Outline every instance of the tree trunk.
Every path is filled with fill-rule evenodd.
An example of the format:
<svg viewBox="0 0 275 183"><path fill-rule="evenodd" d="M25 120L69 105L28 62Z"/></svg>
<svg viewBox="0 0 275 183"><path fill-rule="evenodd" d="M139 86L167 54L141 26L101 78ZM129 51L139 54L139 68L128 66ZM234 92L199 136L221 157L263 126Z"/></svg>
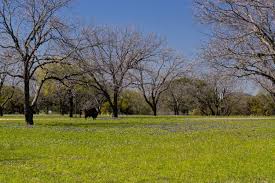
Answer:
<svg viewBox="0 0 275 183"><path fill-rule="evenodd" d="M73 99L73 95L71 89L69 92L69 117L71 117L72 119L73 115L74 105Z"/></svg>
<svg viewBox="0 0 275 183"><path fill-rule="evenodd" d="M112 109L113 109L113 116L114 118L118 118L118 95L115 91L114 96L114 101Z"/></svg>
<svg viewBox="0 0 275 183"><path fill-rule="evenodd" d="M65 114L65 110L66 112L64 105L64 100L60 98L59 103L60 109L59 107L60 111L60 113L63 117Z"/></svg>
<svg viewBox="0 0 275 183"><path fill-rule="evenodd" d="M219 111L221 111L219 105L217 103L215 107L216 107L216 114L214 115L219 116L220 116L221 112Z"/></svg>
<svg viewBox="0 0 275 183"><path fill-rule="evenodd" d="M179 103L176 98L174 94L172 93L173 100L174 104L174 115L179 115Z"/></svg>
<svg viewBox="0 0 275 183"><path fill-rule="evenodd" d="M59 112L61 115L65 115L63 113L63 105L61 97L59 100Z"/></svg>
<svg viewBox="0 0 275 183"><path fill-rule="evenodd" d="M156 116L157 116L157 108L156 104L153 104L152 108L153 112L153 115Z"/></svg>
<svg viewBox="0 0 275 183"><path fill-rule="evenodd" d="M179 110L177 109L175 109L174 113L177 117L179 114Z"/></svg>
<svg viewBox="0 0 275 183"><path fill-rule="evenodd" d="M49 114L49 105L46 106L46 112L45 110L46 114Z"/></svg>
<svg viewBox="0 0 275 183"><path fill-rule="evenodd" d="M27 124L28 125L32 125L34 124L33 119L33 113L32 106L30 104L30 95L29 82L29 78L28 76L26 77L25 75L24 84L24 108L25 120Z"/></svg>
<svg viewBox="0 0 275 183"><path fill-rule="evenodd" d="M174 115L179 115L179 108L176 104L174 107Z"/></svg>
<svg viewBox="0 0 275 183"><path fill-rule="evenodd" d="M156 116L157 116L157 106L156 102L153 101L151 102L145 98L146 103L149 105L153 112L153 115Z"/></svg>
<svg viewBox="0 0 275 183"><path fill-rule="evenodd" d="M3 114L3 108L4 107L0 106L0 115L2 118Z"/></svg>
<svg viewBox="0 0 275 183"><path fill-rule="evenodd" d="M214 110L211 106L211 104L208 104L208 108L210 109L212 117L213 116L217 115L216 114Z"/></svg>

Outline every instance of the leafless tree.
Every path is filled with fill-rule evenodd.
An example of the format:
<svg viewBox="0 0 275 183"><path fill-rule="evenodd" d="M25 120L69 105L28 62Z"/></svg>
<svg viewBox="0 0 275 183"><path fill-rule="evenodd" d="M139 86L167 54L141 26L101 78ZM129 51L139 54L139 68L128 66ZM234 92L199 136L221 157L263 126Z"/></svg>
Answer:
<svg viewBox="0 0 275 183"><path fill-rule="evenodd" d="M113 111L113 117L118 117L118 111L119 113L118 104L119 96L123 89L132 83L130 73L137 65L153 56L157 51L161 45L161 41L156 36L152 35L145 36L134 30L130 29L112 28L105 27L101 28L97 28L93 30L86 31L84 34L86 39L87 49L81 51L81 55L82 61L80 62L80 66L84 72L88 75L91 80L90 85L94 87L104 95L109 103Z"/></svg>
<svg viewBox="0 0 275 183"><path fill-rule="evenodd" d="M172 81L180 77L186 71L184 59L180 56L177 56L172 50L166 49L162 49L161 53L145 63L140 64L136 72L137 72L136 76L138 89L142 92L145 100L151 108L155 117L157 114L157 108L160 100L163 93L168 90Z"/></svg>
<svg viewBox="0 0 275 183"><path fill-rule="evenodd" d="M209 61L214 66L220 69L230 70L233 75L240 77L246 76L253 77L257 77L259 82L269 80L272 84L273 89L269 90L274 96L275 72L275 14L275 0L208 0L195 0L195 6L197 11L197 15L203 23L209 24L213 31L213 36L204 53L205 59Z"/></svg>
<svg viewBox="0 0 275 183"><path fill-rule="evenodd" d="M68 33L69 27L61 19L58 14L61 9L67 6L70 0L0 0L0 41L1 39L0 48L3 49L8 50L13 53L10 59L14 61L14 72L6 73L10 76L22 79L24 82L24 86L25 120L28 125L33 125L33 108L36 104L37 98L45 80L54 79L45 72L44 78L39 82L32 101L30 95L30 88L31 82L36 80L36 74L39 69L44 69L49 64L65 62L68 57L72 54L76 47L73 45ZM70 45L70 49L59 49L61 48L65 48L65 45Z"/></svg>

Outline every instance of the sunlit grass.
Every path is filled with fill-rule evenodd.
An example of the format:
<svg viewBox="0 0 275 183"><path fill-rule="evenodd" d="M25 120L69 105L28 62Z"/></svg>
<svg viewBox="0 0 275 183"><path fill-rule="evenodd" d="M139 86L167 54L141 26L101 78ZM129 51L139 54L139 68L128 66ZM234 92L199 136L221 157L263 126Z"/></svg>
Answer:
<svg viewBox="0 0 275 183"><path fill-rule="evenodd" d="M162 116L158 117L144 116L123 117L114 120L107 116L101 116L98 120L61 117L57 115L47 116L35 116L36 125L32 128L28 128L24 123L23 117L11 115L0 118L0 182L113 182L275 182L275 117L228 117L224 118L216 117L185 117Z"/></svg>

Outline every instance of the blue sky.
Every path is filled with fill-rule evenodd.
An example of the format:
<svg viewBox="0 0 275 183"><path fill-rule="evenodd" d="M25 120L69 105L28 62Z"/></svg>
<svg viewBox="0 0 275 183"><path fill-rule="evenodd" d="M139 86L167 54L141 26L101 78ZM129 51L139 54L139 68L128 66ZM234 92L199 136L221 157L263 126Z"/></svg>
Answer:
<svg viewBox="0 0 275 183"><path fill-rule="evenodd" d="M202 28L194 19L192 13L192 0L77 0L74 4L74 14L82 17L85 21L95 25L131 26L133 26L144 32L154 32L166 38L169 46L177 50L190 58L194 58L197 52L200 47L201 43L206 37Z"/></svg>

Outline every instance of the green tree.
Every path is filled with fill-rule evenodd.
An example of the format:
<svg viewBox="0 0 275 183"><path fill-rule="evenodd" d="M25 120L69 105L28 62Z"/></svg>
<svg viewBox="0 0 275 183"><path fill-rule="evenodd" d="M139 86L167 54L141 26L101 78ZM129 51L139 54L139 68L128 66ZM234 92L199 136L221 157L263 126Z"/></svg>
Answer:
<svg viewBox="0 0 275 183"><path fill-rule="evenodd" d="M204 79L198 80L194 80L193 88L191 92L193 97L194 97L197 104L198 108L204 116L205 115L230 115L234 106L237 105L238 100L234 94L238 91L237 86L238 83L230 77L221 75L220 73L213 73L203 76Z"/></svg>
<svg viewBox="0 0 275 183"><path fill-rule="evenodd" d="M141 93L137 91L133 90L124 90L126 91L122 92L121 97L119 104L120 111L121 113L130 115L133 114L141 114L145 115L146 114L150 114L150 108L144 100L144 99Z"/></svg>
<svg viewBox="0 0 275 183"><path fill-rule="evenodd" d="M275 114L275 104L273 100L272 101L272 96L268 94L265 92L261 92L255 96L252 96L248 102L249 107L250 111L251 114L256 115L264 115L268 116L273 115Z"/></svg>
<svg viewBox="0 0 275 183"><path fill-rule="evenodd" d="M18 113L23 114L24 112L24 94L22 88L18 87L6 86L8 87L4 87L3 92L4 93L10 94L11 92L13 93L12 97L6 104L4 108L4 112L8 114L13 114Z"/></svg>

